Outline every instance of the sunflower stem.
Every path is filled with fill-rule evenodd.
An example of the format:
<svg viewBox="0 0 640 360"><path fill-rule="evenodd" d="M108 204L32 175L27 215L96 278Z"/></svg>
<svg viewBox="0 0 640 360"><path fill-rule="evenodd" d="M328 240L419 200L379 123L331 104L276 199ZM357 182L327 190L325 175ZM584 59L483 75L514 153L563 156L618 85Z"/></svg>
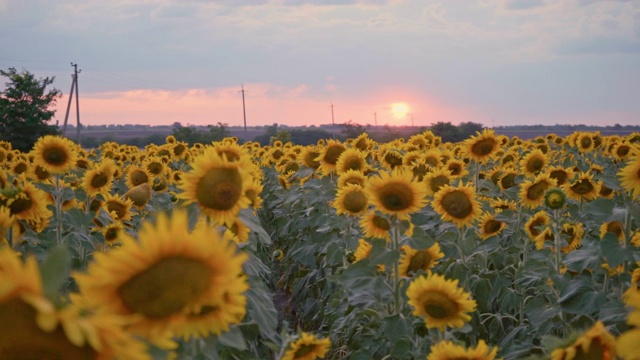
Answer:
<svg viewBox="0 0 640 360"><path fill-rule="evenodd" d="M631 218L631 199L626 200L626 209L624 223L624 229L623 246L624 250L628 248L631 234L631 227L632 223ZM625 274L629 272L629 263L625 260L623 263L623 271Z"/></svg>
<svg viewBox="0 0 640 360"><path fill-rule="evenodd" d="M402 307L401 302L400 285L399 262L399 253L398 256L394 257L393 272L393 279L394 283L393 287L394 291L394 314L400 314ZM393 221L394 225L392 233L392 250L399 251L399 242L400 236L399 221Z"/></svg>
<svg viewBox="0 0 640 360"><path fill-rule="evenodd" d="M54 175L55 181L55 191L53 195L54 199L55 212L56 234L56 246L62 246L62 220L61 216L62 208L61 187L60 180L60 175Z"/></svg>
<svg viewBox="0 0 640 360"><path fill-rule="evenodd" d="M556 274L561 275L560 270L561 272L561 242L559 226L559 210L554 208L553 213L553 221L552 228L554 237L555 253L555 262Z"/></svg>

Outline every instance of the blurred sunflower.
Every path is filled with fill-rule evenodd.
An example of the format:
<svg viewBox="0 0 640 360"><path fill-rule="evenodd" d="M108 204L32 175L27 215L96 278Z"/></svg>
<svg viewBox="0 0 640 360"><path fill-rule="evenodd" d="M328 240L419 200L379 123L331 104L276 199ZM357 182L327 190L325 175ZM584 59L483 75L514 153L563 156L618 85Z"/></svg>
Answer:
<svg viewBox="0 0 640 360"><path fill-rule="evenodd" d="M365 237L386 239L388 241L390 240L390 236L389 231L391 228L391 224L387 218L380 216L374 211L370 211L362 215L359 223Z"/></svg>
<svg viewBox="0 0 640 360"><path fill-rule="evenodd" d="M194 159L192 170L182 175L182 180L178 187L184 191L177 196L189 203L197 203L200 207L202 213L210 217L215 221L221 224L232 223L240 210L249 206L251 202L245 192L252 179L247 170L251 166L249 157L245 156L234 162L230 162L225 158L221 157L213 148L208 148L204 153Z"/></svg>
<svg viewBox="0 0 640 360"><path fill-rule="evenodd" d="M541 234L543 230L541 228L547 227L545 226L549 224L550 219L546 211L542 210L537 212L527 220L524 227L527 234L531 240L535 240L537 236Z"/></svg>
<svg viewBox="0 0 640 360"><path fill-rule="evenodd" d="M553 350L551 354L551 360L596 359L616 359L616 338L608 332L601 321L597 321L591 328L576 339L572 339L570 343L566 346L562 346Z"/></svg>
<svg viewBox="0 0 640 360"><path fill-rule="evenodd" d="M297 340L289 344L286 351L280 360L312 360L325 357L331 346L331 342L329 338L319 338L312 334L304 332L302 332Z"/></svg>
<svg viewBox="0 0 640 360"><path fill-rule="evenodd" d="M408 151L404 154L402 162L403 162L403 166L408 167L409 167L416 161L423 159L422 153L421 152L416 150L411 150L413 151Z"/></svg>
<svg viewBox="0 0 640 360"><path fill-rule="evenodd" d="M5 359L126 359L149 359L145 346L126 333L113 317L90 314L85 317L74 311L72 306L57 313L53 304L43 296L42 283L36 259L30 255L23 265L18 254L6 248L0 251L0 281L3 285L3 290L0 296L0 322L12 325L0 331L0 358Z"/></svg>
<svg viewBox="0 0 640 360"><path fill-rule="evenodd" d="M469 173L464 162L464 161L457 159L451 159L443 166L450 172L451 178L457 179L465 176Z"/></svg>
<svg viewBox="0 0 640 360"><path fill-rule="evenodd" d="M517 208L517 204L515 200L508 199L502 198L492 198L489 200L491 208L498 210L510 210L515 211Z"/></svg>
<svg viewBox="0 0 640 360"><path fill-rule="evenodd" d="M383 213L396 216L399 218L405 218L410 214L418 211L426 205L426 189L417 182L412 181L412 174L407 171L395 170L390 173L384 172L377 176L368 178L365 186L365 190L371 203L379 210Z"/></svg>
<svg viewBox="0 0 640 360"><path fill-rule="evenodd" d="M546 166L548 162L547 156L539 149L534 149L526 155L520 160L520 166L522 173L529 177L534 177L538 175Z"/></svg>
<svg viewBox="0 0 640 360"><path fill-rule="evenodd" d="M451 183L452 179L451 173L449 169L445 167L442 167L432 171L425 175L422 181L423 182L428 196L432 196L438 192L442 187Z"/></svg>
<svg viewBox="0 0 640 360"><path fill-rule="evenodd" d="M124 194L122 196L123 199L129 199L132 201L133 205L140 209L144 208L151 198L152 194L151 186L147 183L143 183L131 188Z"/></svg>
<svg viewBox="0 0 640 360"><path fill-rule="evenodd" d="M50 172L46 170L46 168L36 163L30 163L30 166L27 172L27 176L31 179L36 182L40 182L45 183L50 182L52 176Z"/></svg>
<svg viewBox="0 0 640 360"><path fill-rule="evenodd" d="M618 161L623 161L627 159L630 154L632 150L632 146L629 144L624 142L620 142L616 144L612 148L611 152L614 159Z"/></svg>
<svg viewBox="0 0 640 360"><path fill-rule="evenodd" d="M8 231L13 228L16 223L16 218L12 215L7 207L0 206L0 249L4 245L8 243L7 234Z"/></svg>
<svg viewBox="0 0 640 360"><path fill-rule="evenodd" d="M593 176L589 172L585 173L582 173L578 175L577 179L570 183L564 183L563 187L567 196L577 201L586 200L593 200L598 196L600 189L601 184L593 180Z"/></svg>
<svg viewBox="0 0 640 360"><path fill-rule="evenodd" d="M20 174L25 174L29 170L30 164L25 158L21 158L17 157L12 160L9 168L11 173L15 176L22 175Z"/></svg>
<svg viewBox="0 0 640 360"><path fill-rule="evenodd" d="M499 144L496 138L494 131L490 129L484 129L482 133L478 132L475 135L464 141L463 145L465 154L479 163L484 163L492 157L499 148Z"/></svg>
<svg viewBox="0 0 640 360"><path fill-rule="evenodd" d="M617 174L621 186L624 190L629 192L632 198L640 196L640 156L634 156L630 157L626 164Z"/></svg>
<svg viewBox="0 0 640 360"><path fill-rule="evenodd" d="M263 200L260 195L263 190L263 186L260 181L255 179L247 184L245 188L244 187L245 195L249 200L250 202L249 206L253 208L255 212L256 211L261 208Z"/></svg>
<svg viewBox="0 0 640 360"><path fill-rule="evenodd" d="M427 360L494 360L498 350L497 346L491 349L486 345L485 340L480 340L475 348L467 348L445 340L431 346Z"/></svg>
<svg viewBox="0 0 640 360"><path fill-rule="evenodd" d="M358 245L354 253L354 263L360 261L369 257L372 247L370 243L364 239L359 239L358 241Z"/></svg>
<svg viewBox="0 0 640 360"><path fill-rule="evenodd" d="M229 162L237 161L244 157L248 157L249 153L247 149L244 148L240 145L235 142L214 142L212 146L221 157L226 157Z"/></svg>
<svg viewBox="0 0 640 360"><path fill-rule="evenodd" d="M544 201L544 196L548 189L557 185L556 184L555 180L550 178L548 174L541 174L536 176L534 180L527 180L522 183L519 193L519 197L523 205L531 209L534 209L541 205Z"/></svg>
<svg viewBox="0 0 640 360"><path fill-rule="evenodd" d="M0 204L9 208L11 214L18 220L39 221L43 218L47 218L52 215L51 211L47 209L48 199L46 192L38 188L30 182L25 180L16 184L10 191L0 198Z"/></svg>
<svg viewBox="0 0 640 360"><path fill-rule="evenodd" d="M413 161L411 165L407 166L406 165L406 169L410 170L413 176L414 181L422 182L427 174L432 171L432 168L426 164L424 158L419 158Z"/></svg>
<svg viewBox="0 0 640 360"><path fill-rule="evenodd" d="M34 145L33 151L34 157L34 163L43 167L48 172L51 174L63 174L74 168L77 158L76 145L68 139L53 135L46 135L39 138Z"/></svg>
<svg viewBox="0 0 640 360"><path fill-rule="evenodd" d="M88 306L109 313L127 317L133 322L130 328L132 332L146 337L153 342L166 340L172 331L185 335L196 334L220 334L244 316L245 308L225 307L228 303L243 303L244 293L248 288L246 279L241 277L243 264L247 257L245 253L238 253L235 245L220 238L218 229L202 222L190 232L187 211L177 208L170 216L161 212L154 225L146 221L139 230L137 241L129 237L124 238L122 246L105 253L96 253L85 273L75 273L74 277ZM204 315L206 309L223 311L214 319L208 318L207 326L200 320L194 328L190 327L189 317L194 314Z"/></svg>
<svg viewBox="0 0 640 360"><path fill-rule="evenodd" d="M438 243L433 243L435 244L426 249L418 250L406 245L401 247L401 253L399 265L399 270L400 276L409 277L414 275L419 271L424 271L430 274L430 270L445 256L440 250Z"/></svg>
<svg viewBox="0 0 640 360"><path fill-rule="evenodd" d="M465 185L460 184L456 187L449 185L443 186L434 196L432 204L433 208L441 217L443 221L448 221L452 222L458 227L462 227L471 224L474 220L478 219L481 214L481 207L476 198L476 194L474 188L471 184Z"/></svg>
<svg viewBox="0 0 640 360"><path fill-rule="evenodd" d="M352 170L364 172L368 167L365 154L361 151L353 148L349 148L344 151L339 157L336 164L335 171L339 175L348 171L348 170Z"/></svg>
<svg viewBox="0 0 640 360"><path fill-rule="evenodd" d="M417 277L410 283L406 292L409 299L408 304L415 308L411 314L425 318L425 324L427 328L437 328L444 332L447 326L456 328L460 328L472 318L468 313L475 311L477 305L469 293L458 287L458 280L449 280L438 274L431 274Z"/></svg>
<svg viewBox="0 0 640 360"><path fill-rule="evenodd" d="M397 149L391 146L382 147L379 151L380 156L379 159L380 165L388 169L394 170L394 168L402 166L403 158L403 154Z"/></svg>
<svg viewBox="0 0 640 360"><path fill-rule="evenodd" d="M477 233L481 240L485 240L493 236L497 235L501 232L506 228L506 223L502 221L496 220L496 214L492 214L486 211L478 220L478 228Z"/></svg>
<svg viewBox="0 0 640 360"><path fill-rule="evenodd" d="M348 184L343 187L339 188L337 192L336 197L332 205L336 210L337 214L342 214L356 216L367 210L368 202L367 196L364 190L360 185Z"/></svg>
<svg viewBox="0 0 640 360"><path fill-rule="evenodd" d="M565 253L569 253L580 246L584 232L582 224L578 224L564 223L560 233L563 245L561 246L560 250ZM545 247L545 243L549 242L549 243L553 244L555 240L553 232L551 228L547 228L535 237L534 241L538 250L539 250Z"/></svg>

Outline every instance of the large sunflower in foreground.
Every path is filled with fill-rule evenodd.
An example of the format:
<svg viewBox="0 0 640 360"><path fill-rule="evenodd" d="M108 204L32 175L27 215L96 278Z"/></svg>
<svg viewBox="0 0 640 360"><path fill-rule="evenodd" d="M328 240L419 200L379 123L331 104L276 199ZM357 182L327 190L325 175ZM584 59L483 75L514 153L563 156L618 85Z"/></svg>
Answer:
<svg viewBox="0 0 640 360"><path fill-rule="evenodd" d="M640 156L634 156L629 159L626 164L617 174L621 187L625 190L629 192L632 198L640 196Z"/></svg>
<svg viewBox="0 0 640 360"><path fill-rule="evenodd" d="M366 191L371 203L379 210L384 213L404 218L410 214L418 211L426 205L426 189L418 183L412 181L412 173L407 171L395 170L390 173L384 172L377 176L369 177L365 187Z"/></svg>
<svg viewBox="0 0 640 360"><path fill-rule="evenodd" d="M567 346L558 348L552 351L551 356L551 360L567 360L590 359L616 359L616 341L613 335L608 332L601 321L597 321L591 328L578 338Z"/></svg>
<svg viewBox="0 0 640 360"><path fill-rule="evenodd" d="M494 360L498 350L497 346L492 349L488 347L484 340L480 340L475 348L461 346L449 341L443 341L431 346L429 355L428 355L427 360Z"/></svg>
<svg viewBox="0 0 640 360"><path fill-rule="evenodd" d="M500 147L493 130L489 129L484 129L482 133L478 132L476 135L471 137L464 142L464 151L466 155L480 163L484 163L494 155Z"/></svg>
<svg viewBox="0 0 640 360"><path fill-rule="evenodd" d="M299 338L295 341L289 344L288 348L280 360L313 360L319 358L324 358L326 354L329 351L331 344L330 338L319 338L312 334L302 332Z"/></svg>
<svg viewBox="0 0 640 360"><path fill-rule="evenodd" d="M47 135L38 139L38 140L34 145L33 153L34 157L34 163L40 165L51 174L63 174L65 173L74 167L77 159L76 145L68 139L53 135Z"/></svg>
<svg viewBox="0 0 640 360"><path fill-rule="evenodd" d="M194 159L192 170L183 174L179 188L184 191L177 196L189 203L197 203L204 214L221 224L232 223L241 209L249 206L251 202L244 191L253 179L248 172L251 166L250 157L244 156L237 160L232 162L221 156L215 149L210 147L201 155Z"/></svg>
<svg viewBox="0 0 640 360"><path fill-rule="evenodd" d="M138 233L138 241L128 237L124 239L122 246L105 253L96 253L85 274L75 274L76 282L88 305L105 312L128 317L132 321L131 330L154 341L163 341L172 334L189 335L220 334L244 316L245 308L226 304L244 304L244 292L248 287L246 279L240 276L246 255L238 252L234 244L222 239L217 229L202 222L190 232L186 210L179 209L174 211L170 217L163 213L158 216L155 226L145 221ZM215 312L216 316L207 317L206 328L200 318L209 312ZM191 327L189 317L195 317L197 324Z"/></svg>
<svg viewBox="0 0 640 360"><path fill-rule="evenodd" d="M440 250L438 243L436 243L428 248L420 250L415 249L407 245L401 247L402 254L400 258L399 268L400 276L411 276L421 270L428 272L445 256Z"/></svg>
<svg viewBox="0 0 640 360"><path fill-rule="evenodd" d="M471 184L465 185L460 185L456 187L449 185L444 186L434 195L433 206L434 210L441 216L442 220L453 222L456 226L461 227L470 224L481 215L481 207L476 198L475 190Z"/></svg>
<svg viewBox="0 0 640 360"><path fill-rule="evenodd" d="M0 358L5 359L134 359L149 359L144 345L125 332L112 316L101 316L90 314L82 316L72 310L72 306L59 312L50 301L42 295L42 283L37 263L34 257L29 257L23 265L18 254L9 249L2 249L0 253L0 281L3 285L0 295L0 322L11 325L0 328Z"/></svg>
<svg viewBox="0 0 640 360"><path fill-rule="evenodd" d="M414 279L410 284L406 292L409 299L408 304L414 308L413 315L419 316L425 318L425 324L427 328L437 328L444 331L447 326L456 328L460 328L472 318L468 313L475 311L477 304L471 297L469 293L458 287L458 280L449 280L438 274L430 274L427 276L421 276Z"/></svg>

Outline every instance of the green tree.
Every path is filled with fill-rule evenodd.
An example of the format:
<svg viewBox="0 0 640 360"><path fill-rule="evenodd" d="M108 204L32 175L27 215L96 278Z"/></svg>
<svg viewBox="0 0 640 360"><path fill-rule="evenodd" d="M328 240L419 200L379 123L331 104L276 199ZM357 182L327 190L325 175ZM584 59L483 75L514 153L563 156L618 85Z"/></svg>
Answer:
<svg viewBox="0 0 640 360"><path fill-rule="evenodd" d="M0 75L9 79L5 84L5 89L0 92L0 140L9 141L14 149L18 149L24 152L30 151L39 137L49 134L59 134L57 127L46 123L53 118L55 111L50 109L62 94L57 88L47 89L49 85L53 84L55 77L37 78L32 74L25 70L19 73L15 68L10 68L6 71L0 69Z"/></svg>

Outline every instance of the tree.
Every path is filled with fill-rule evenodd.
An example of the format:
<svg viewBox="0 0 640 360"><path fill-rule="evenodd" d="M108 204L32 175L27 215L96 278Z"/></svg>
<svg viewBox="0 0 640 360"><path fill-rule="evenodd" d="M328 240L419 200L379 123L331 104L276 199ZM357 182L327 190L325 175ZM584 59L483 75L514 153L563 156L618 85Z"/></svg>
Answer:
<svg viewBox="0 0 640 360"><path fill-rule="evenodd" d="M55 111L50 109L62 95L61 91L55 88L47 90L48 85L53 84L55 77L37 78L32 74L25 70L19 73L15 68L10 68L6 71L0 69L0 75L9 79L5 84L5 88L0 94L0 140L10 141L13 148L26 152L31 150L38 138L45 135L59 133L57 127L46 123L53 118Z"/></svg>

